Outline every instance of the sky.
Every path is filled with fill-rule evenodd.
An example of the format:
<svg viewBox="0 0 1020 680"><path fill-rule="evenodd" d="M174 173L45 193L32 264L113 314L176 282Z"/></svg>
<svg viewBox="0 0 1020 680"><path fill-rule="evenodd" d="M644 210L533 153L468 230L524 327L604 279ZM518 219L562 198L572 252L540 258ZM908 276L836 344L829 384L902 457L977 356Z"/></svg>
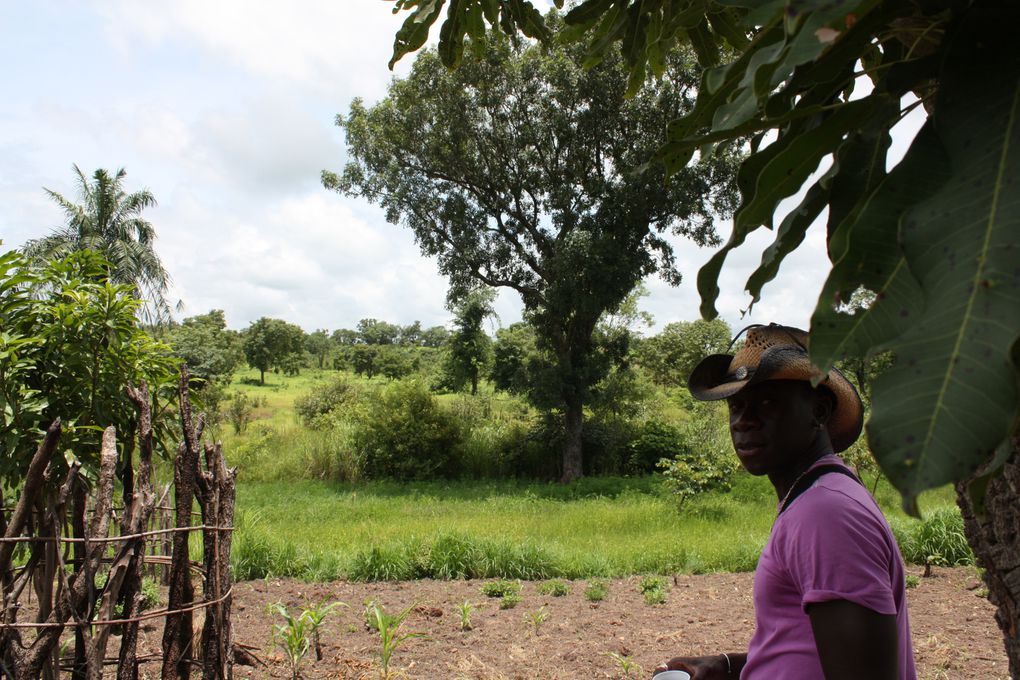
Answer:
<svg viewBox="0 0 1020 680"><path fill-rule="evenodd" d="M37 0L0 3L0 154L0 252L60 227L62 214L42 188L74 198L73 163L90 176L96 168L126 168L125 190L150 189L159 205L144 212L158 234L156 249L173 280L172 299L184 302L180 318L222 308L230 327L240 329L261 316L283 318L308 330L353 328L359 319L371 317L397 323L448 324L451 314L445 307L446 283L433 260L422 257L409 230L387 223L379 207L323 189L319 179L322 169L340 170L347 159L343 135L333 122L357 96L371 103L383 97L391 78L407 74L413 58L405 57L391 73L387 68L393 36L406 13L394 16L388 0L353 0L270 2L262 0L168 0L164 2ZM743 285L773 235L763 229L729 257L720 280L719 312L733 327L772 321L807 327L827 270L824 223L813 225L802 248L790 256L751 314L741 316L749 301ZM677 288L650 278L641 307L656 319L652 332L668 323L699 318L695 272L712 254L678 238L674 246L683 281ZM520 319L521 304L515 293L503 292L495 307L503 326ZM721 219L716 228L725 239L731 224Z"/></svg>

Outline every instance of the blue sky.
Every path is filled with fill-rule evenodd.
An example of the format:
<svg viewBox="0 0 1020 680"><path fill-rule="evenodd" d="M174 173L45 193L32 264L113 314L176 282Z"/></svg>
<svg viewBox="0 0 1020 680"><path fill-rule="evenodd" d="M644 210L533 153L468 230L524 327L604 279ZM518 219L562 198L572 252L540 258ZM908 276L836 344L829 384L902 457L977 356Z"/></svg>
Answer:
<svg viewBox="0 0 1020 680"><path fill-rule="evenodd" d="M0 237L4 250L45 234L60 223L61 213L43 192L43 186L73 198L72 163L90 175L97 168L127 168L126 189L150 188L160 204L145 213L160 235L156 248L174 279L175 297L184 301L184 316L223 308L231 327L242 328L262 315L283 318L307 329L353 327L360 318L374 317L404 324L420 319L425 326L446 323L450 316L444 307L446 284L433 262L421 256L408 231L386 223L377 207L325 191L318 182L321 169L340 169L346 156L342 134L332 121L357 96L371 102L381 98L392 75L386 68L393 35L403 16L394 17L386 0L334 0L330 2L294 2L169 0L163 3L129 1L81 2L0 3L0 89ZM772 234L763 233L731 256L721 280L720 314L733 325L774 320L806 327L826 271L823 226L818 224L749 317L739 316L749 300L741 288ZM677 261L686 279L677 289L652 278L643 307L654 315L657 325L698 318L695 273L711 254L678 240ZM518 319L520 305L513 293L500 296L497 309L504 325ZM408 71L410 57L397 66L397 75ZM730 225L717 225L724 237Z"/></svg>

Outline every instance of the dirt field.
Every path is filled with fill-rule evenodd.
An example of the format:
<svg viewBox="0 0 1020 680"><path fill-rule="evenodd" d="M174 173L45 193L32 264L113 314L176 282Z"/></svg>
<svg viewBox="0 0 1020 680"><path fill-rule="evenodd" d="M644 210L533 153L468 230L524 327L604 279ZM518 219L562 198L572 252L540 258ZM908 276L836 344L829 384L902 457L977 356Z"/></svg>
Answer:
<svg viewBox="0 0 1020 680"><path fill-rule="evenodd" d="M235 640L254 647L267 667L235 667L236 678L289 678L288 666L271 641L272 624L280 620L267 612L267 605L279 601L293 607L327 598L346 602L351 608L333 610L323 627L323 661L316 661L311 651L303 666L303 677L348 680L377 677L378 633L367 631L363 623L363 602L372 598L391 612L419 603L401 630L427 633L430 639L412 639L395 652L393 663L408 679L535 680L626 677L609 653L629 656L645 670L630 677L647 678L655 665L670 655L743 650L752 632L751 574L717 574L677 577L665 605L645 606L635 578L609 581L608 597L597 605L583 598L584 582L573 582L571 594L563 597L540 595L536 583L523 583L522 600L515 609L499 610L497 601L480 594L481 581L309 584L286 580L244 582L235 585ZM1007 680L1007 663L991 608L973 568L940 569L908 591L915 653L921 680L968 678L987 680ZM481 606L471 617L475 629L462 633L458 608L466 599ZM526 615L544 606L549 615L536 634ZM158 630L152 630L149 638L158 647Z"/></svg>
<svg viewBox="0 0 1020 680"><path fill-rule="evenodd" d="M644 671L631 670L630 678L648 678L656 665L670 656L745 649L754 627L750 574L712 574L701 576L678 576L671 585L667 605L645 606L636 577L609 581L609 595L598 604L583 598L584 581L571 583L571 593L561 597L539 594L537 583L523 583L521 604L510 610L500 610L497 601L479 593L480 581L418 581L387 583L304 583L288 580L252 581L235 584L235 640L252 646L265 667L235 667L235 678L291 678L287 662L271 640L272 625L283 621L266 610L278 600L294 609L324 599L345 601L351 608L333 610L322 628L322 661L316 661L312 650L302 664L302 677L347 680L378 678L378 634L364 628L364 600L373 599L392 613L417 604L400 631L427 633L428 639L409 639L394 655L391 670L401 670L399 677L427 680L542 680L627 677L609 652L628 657ZM1002 639L974 569L937 569L908 591L918 676L922 680L954 680L958 678L1008 680L1008 668ZM143 630L139 652L158 650L161 627ZM480 607L470 616L474 629L461 632L459 606L466 599ZM526 615L544 606L549 616L536 635ZM143 666L143 677L158 677L158 666Z"/></svg>

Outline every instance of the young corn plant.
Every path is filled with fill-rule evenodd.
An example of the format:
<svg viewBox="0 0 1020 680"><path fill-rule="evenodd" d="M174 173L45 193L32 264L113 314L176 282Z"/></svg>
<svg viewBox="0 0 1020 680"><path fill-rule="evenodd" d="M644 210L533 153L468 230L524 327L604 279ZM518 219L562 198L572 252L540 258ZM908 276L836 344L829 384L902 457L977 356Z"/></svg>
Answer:
<svg viewBox="0 0 1020 680"><path fill-rule="evenodd" d="M619 671L618 680L635 680L640 677L643 672L642 667L629 656L614 652L605 652L606 656L610 657L617 664Z"/></svg>
<svg viewBox="0 0 1020 680"><path fill-rule="evenodd" d="M277 645L283 653L290 667L292 680L297 680L300 675L300 668L302 660L309 650L310 644L308 633L309 621L303 614L296 617L281 602L269 605L270 613L276 612L284 619L284 623L274 625L273 637Z"/></svg>
<svg viewBox="0 0 1020 680"><path fill-rule="evenodd" d="M474 629L471 620L471 614L478 606L466 600L458 608L460 616L460 627L461 631L468 631Z"/></svg>
<svg viewBox="0 0 1020 680"><path fill-rule="evenodd" d="M394 676L390 666L394 652L407 640L415 638L429 638L424 633L416 632L401 634L399 630L404 621L416 605L413 604L398 614L394 615L388 614L381 605L371 603L371 615L374 620L373 626L380 634L380 680L391 680Z"/></svg>
<svg viewBox="0 0 1020 680"><path fill-rule="evenodd" d="M312 639L312 643L317 661L321 661L323 658L320 641L319 630L327 614L332 610L338 607L347 607L348 605L342 602L338 601L327 604L325 598L316 605L309 607L302 612L301 617L306 620L306 625L309 633Z"/></svg>
<svg viewBox="0 0 1020 680"><path fill-rule="evenodd" d="M549 615L545 607L543 606L533 612L527 612L524 617L525 623L529 623L532 625L535 636L539 635L541 625L547 620Z"/></svg>

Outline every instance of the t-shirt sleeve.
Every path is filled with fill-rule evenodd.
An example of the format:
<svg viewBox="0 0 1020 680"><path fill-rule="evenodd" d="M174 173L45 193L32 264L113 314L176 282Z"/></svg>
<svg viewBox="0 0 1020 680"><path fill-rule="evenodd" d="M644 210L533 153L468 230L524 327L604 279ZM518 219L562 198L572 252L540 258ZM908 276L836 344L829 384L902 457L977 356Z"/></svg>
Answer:
<svg viewBox="0 0 1020 680"><path fill-rule="evenodd" d="M814 603L846 599L884 615L896 615L891 578L891 560L895 559L878 519L858 502L840 491L823 487L815 487L802 494L782 517L780 540L776 541L776 547L792 581L800 590L802 608Z"/></svg>

